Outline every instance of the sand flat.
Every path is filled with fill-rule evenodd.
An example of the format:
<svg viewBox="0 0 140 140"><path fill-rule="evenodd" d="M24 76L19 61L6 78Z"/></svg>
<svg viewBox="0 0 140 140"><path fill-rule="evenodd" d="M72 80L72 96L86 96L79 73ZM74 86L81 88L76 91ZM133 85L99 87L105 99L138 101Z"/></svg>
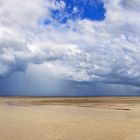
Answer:
<svg viewBox="0 0 140 140"><path fill-rule="evenodd" d="M140 97L112 97L80 98L48 98L14 97L0 97L0 140L62 140L140 140Z"/></svg>

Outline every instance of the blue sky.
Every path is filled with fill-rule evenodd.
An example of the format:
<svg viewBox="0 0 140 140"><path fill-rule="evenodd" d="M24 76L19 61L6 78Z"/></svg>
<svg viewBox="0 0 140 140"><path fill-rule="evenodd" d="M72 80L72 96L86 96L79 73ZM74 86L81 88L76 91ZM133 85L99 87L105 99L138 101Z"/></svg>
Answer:
<svg viewBox="0 0 140 140"><path fill-rule="evenodd" d="M21 1L17 0L3 1L0 0L0 78L0 95L10 95L57 96L79 96L126 95L140 95L140 26L139 11L140 2L136 0L75 0L27 0Z"/></svg>
<svg viewBox="0 0 140 140"><path fill-rule="evenodd" d="M63 23L68 22L66 21L70 19L74 20L81 19L86 19L99 21L104 20L105 16L105 10L103 1L99 0L95 0L93 1L89 0L83 1L85 0L76 0L78 1L72 0L64 0L65 6L63 10L52 10L53 15L52 13L54 19L58 20L59 22ZM60 3L60 0L55 1L59 3Z"/></svg>
<svg viewBox="0 0 140 140"><path fill-rule="evenodd" d="M101 0L83 0L76 0L78 1L72 0L56 0L55 3L55 4L60 6L62 8L50 9L51 13L51 18L47 19L49 18L44 19L46 18L41 19L40 23L46 25L50 24L55 21L60 23L63 24L67 23L68 20L73 20L73 21L86 19L95 21L99 21L99 22L104 20L105 19L105 15L106 11L104 6L104 2ZM65 5L64 7L62 6L63 4Z"/></svg>

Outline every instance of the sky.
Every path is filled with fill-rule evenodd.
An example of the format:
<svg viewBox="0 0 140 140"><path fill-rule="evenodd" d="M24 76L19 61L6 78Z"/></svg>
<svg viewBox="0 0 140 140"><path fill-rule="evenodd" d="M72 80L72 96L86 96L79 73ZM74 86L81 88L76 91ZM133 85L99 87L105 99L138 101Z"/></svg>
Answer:
<svg viewBox="0 0 140 140"><path fill-rule="evenodd" d="M140 15L140 0L23 0L0 0L0 95L37 96L117 96L140 95Z"/></svg>

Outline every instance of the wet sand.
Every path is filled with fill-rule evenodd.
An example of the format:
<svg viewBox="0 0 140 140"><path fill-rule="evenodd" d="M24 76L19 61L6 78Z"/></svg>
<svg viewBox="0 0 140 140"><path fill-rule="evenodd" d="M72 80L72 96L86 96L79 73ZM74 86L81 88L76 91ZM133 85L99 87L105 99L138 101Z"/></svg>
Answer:
<svg viewBox="0 0 140 140"><path fill-rule="evenodd" d="M48 98L14 97L0 97L0 140L140 140L140 97L112 97L78 98Z"/></svg>

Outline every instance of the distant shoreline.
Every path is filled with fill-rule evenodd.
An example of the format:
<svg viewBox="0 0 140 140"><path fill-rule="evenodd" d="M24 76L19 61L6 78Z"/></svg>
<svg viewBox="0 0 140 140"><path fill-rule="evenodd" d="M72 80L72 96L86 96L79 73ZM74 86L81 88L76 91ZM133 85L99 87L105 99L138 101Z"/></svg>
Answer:
<svg viewBox="0 0 140 140"><path fill-rule="evenodd" d="M23 98L21 97L26 98L91 98L89 97L94 98L102 97L100 98L104 97L102 98L107 97L140 97L140 95L125 95L127 96L123 95L120 95L116 96L118 95L113 95L99 96L25 96L17 95L19 96L15 95L9 95L11 96L7 95L0 95L0 99L2 97L8 98L6 97L16 97L16 98L20 97Z"/></svg>

